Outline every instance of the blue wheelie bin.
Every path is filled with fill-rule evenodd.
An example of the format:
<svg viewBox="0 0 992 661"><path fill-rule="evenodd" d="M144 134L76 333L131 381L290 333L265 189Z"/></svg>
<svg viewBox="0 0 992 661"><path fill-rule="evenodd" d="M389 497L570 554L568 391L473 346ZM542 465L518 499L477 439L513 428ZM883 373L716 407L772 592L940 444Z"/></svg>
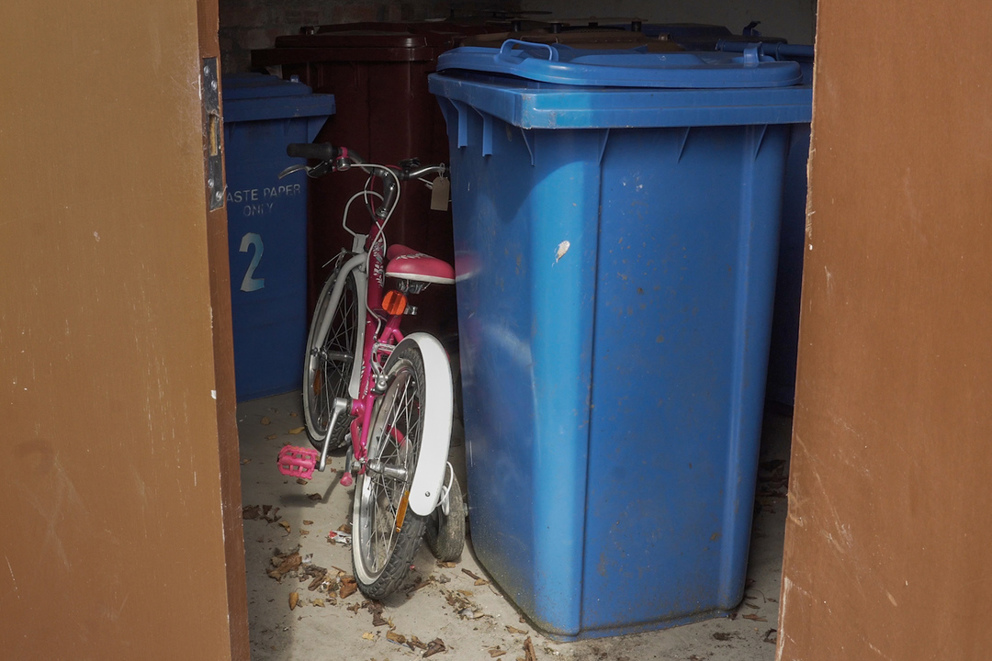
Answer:
<svg viewBox="0 0 992 661"><path fill-rule="evenodd" d="M506 42L502 48L461 48L442 55L429 85L442 106L449 132L469 502L473 545L480 562L536 626L560 640L602 636L675 625L728 612L743 596L758 455L785 164L791 125L811 120L811 88L802 85L799 65L759 56L754 48L742 54L584 51L561 46Z"/></svg>
<svg viewBox="0 0 992 661"><path fill-rule="evenodd" d="M300 161L286 156L287 143L311 142L335 107L333 95L315 95L306 85L260 74L225 75L222 82L229 247L236 391L239 402L300 388L307 329L306 277L307 253L307 186L297 178L280 181L276 176L287 166Z"/></svg>

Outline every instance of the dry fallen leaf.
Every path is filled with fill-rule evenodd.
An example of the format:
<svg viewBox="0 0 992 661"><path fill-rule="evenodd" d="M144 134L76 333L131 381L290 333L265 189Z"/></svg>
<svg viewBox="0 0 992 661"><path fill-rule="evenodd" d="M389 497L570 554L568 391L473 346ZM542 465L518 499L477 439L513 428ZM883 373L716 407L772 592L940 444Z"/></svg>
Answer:
<svg viewBox="0 0 992 661"><path fill-rule="evenodd" d="M268 417L262 417L260 421L261 425L269 425L271 421Z"/></svg>
<svg viewBox="0 0 992 661"><path fill-rule="evenodd" d="M250 458L246 458L241 460L241 465L245 465L251 462L251 460Z"/></svg>
<svg viewBox="0 0 992 661"><path fill-rule="evenodd" d="M261 516L260 509L259 505L249 505L242 508L243 519L250 520L257 519Z"/></svg>
<svg viewBox="0 0 992 661"><path fill-rule="evenodd" d="M453 568L457 566L455 562L447 562L438 561L437 566L445 568Z"/></svg>
<svg viewBox="0 0 992 661"><path fill-rule="evenodd" d="M478 580L481 578L477 575L468 569L466 568L462 568L461 571L468 576L473 579Z"/></svg>
<svg viewBox="0 0 992 661"><path fill-rule="evenodd" d="M516 628L507 624L506 629L508 633L515 634L527 634L528 631Z"/></svg>
<svg viewBox="0 0 992 661"><path fill-rule="evenodd" d="M368 640L374 640L375 636L373 632L366 632L362 634L362 638Z"/></svg>
<svg viewBox="0 0 992 661"><path fill-rule="evenodd" d="M302 521L303 525L313 525L314 522L311 520L304 520Z"/></svg>
<svg viewBox="0 0 992 661"><path fill-rule="evenodd" d="M306 529L301 529L300 531L300 535L303 536L309 535L310 531Z"/></svg>
<svg viewBox="0 0 992 661"><path fill-rule="evenodd" d="M278 436L275 434L271 434L266 436L266 440L275 440Z"/></svg>
<svg viewBox="0 0 992 661"><path fill-rule="evenodd" d="M306 428L302 426L291 429L288 433L294 435L296 435L302 433L305 429Z"/></svg>
<svg viewBox="0 0 992 661"><path fill-rule="evenodd" d="M308 586L308 591L313 591L317 589L324 581L326 577L326 571L323 571L316 574L311 582Z"/></svg>
<svg viewBox="0 0 992 661"><path fill-rule="evenodd" d="M434 640L428 643L427 648L423 655L423 658L427 658L435 654L446 651L446 646L442 639L436 637Z"/></svg>
<svg viewBox="0 0 992 661"><path fill-rule="evenodd" d="M524 643L524 649L526 656L526 661L537 661L536 655L531 638L529 636Z"/></svg>
<svg viewBox="0 0 992 661"><path fill-rule="evenodd" d="M302 478L297 478L296 482L300 485L305 485L309 484L309 480Z"/></svg>
<svg viewBox="0 0 992 661"><path fill-rule="evenodd" d="M340 583L339 598L344 599L356 592L358 588L356 580L351 576L345 576L341 578Z"/></svg>
<svg viewBox="0 0 992 661"><path fill-rule="evenodd" d="M322 500L322 495L318 493L310 493L312 494L307 494L307 498L312 501L318 501Z"/></svg>
<svg viewBox="0 0 992 661"><path fill-rule="evenodd" d="M268 572L269 576L277 580L281 580L282 576L296 569L300 566L302 559L299 553L293 553L286 556L276 556L271 559L276 568Z"/></svg>
<svg viewBox="0 0 992 661"><path fill-rule="evenodd" d="M325 603L323 599L318 598L312 602L314 606L323 608L325 607Z"/></svg>
<svg viewBox="0 0 992 661"><path fill-rule="evenodd" d="M484 586L489 584L489 581L485 579L479 578L474 583L475 586Z"/></svg>
<svg viewBox="0 0 992 661"><path fill-rule="evenodd" d="M298 592L294 592L290 593L289 598L289 604L290 610L294 610L297 606L299 601L299 596Z"/></svg>
<svg viewBox="0 0 992 661"><path fill-rule="evenodd" d="M767 619L756 614L752 614L748 613L750 614L745 614L741 615L742 618L754 621L767 622Z"/></svg>
<svg viewBox="0 0 992 661"><path fill-rule="evenodd" d="M278 522L281 527L282 527L289 533L291 532L291 528L290 524L286 521L282 520Z"/></svg>
<svg viewBox="0 0 992 661"><path fill-rule="evenodd" d="M350 534L352 532L352 528L351 524L347 523L343 523L337 530L337 531L346 533Z"/></svg>
<svg viewBox="0 0 992 661"><path fill-rule="evenodd" d="M507 652L507 650L500 649L499 647L487 650L491 658L496 658L505 655Z"/></svg>
<svg viewBox="0 0 992 661"><path fill-rule="evenodd" d="M387 631L386 638L399 644L406 644L407 641L405 636L401 634L398 634L393 631Z"/></svg>

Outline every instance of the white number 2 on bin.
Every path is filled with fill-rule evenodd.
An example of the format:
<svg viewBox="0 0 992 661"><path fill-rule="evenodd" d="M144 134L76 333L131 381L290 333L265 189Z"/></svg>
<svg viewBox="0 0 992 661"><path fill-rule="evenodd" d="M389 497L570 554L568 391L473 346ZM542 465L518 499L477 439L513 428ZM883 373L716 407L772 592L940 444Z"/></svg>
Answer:
<svg viewBox="0 0 992 661"><path fill-rule="evenodd" d="M248 233L243 236L240 247L240 252L244 253L248 252L249 246L254 246L254 253L252 259L241 283L241 290L245 292L252 292L264 288L264 278L254 278L253 275L259 264L264 251L262 239L258 233Z"/></svg>

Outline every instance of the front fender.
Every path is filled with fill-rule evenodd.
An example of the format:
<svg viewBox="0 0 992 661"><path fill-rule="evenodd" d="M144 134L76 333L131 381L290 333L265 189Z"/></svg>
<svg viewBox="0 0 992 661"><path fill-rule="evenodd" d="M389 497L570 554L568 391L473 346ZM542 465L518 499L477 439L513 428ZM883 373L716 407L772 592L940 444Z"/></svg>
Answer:
<svg viewBox="0 0 992 661"><path fill-rule="evenodd" d="M452 381L448 356L439 341L427 333L417 332L409 335L395 348L394 355L402 348L413 344L417 346L424 361L425 383L423 433L421 441L421 451L417 461L409 502L409 506L417 515L428 516L437 505L444 477L450 441L452 418ZM386 365L387 372L391 364L391 358Z"/></svg>

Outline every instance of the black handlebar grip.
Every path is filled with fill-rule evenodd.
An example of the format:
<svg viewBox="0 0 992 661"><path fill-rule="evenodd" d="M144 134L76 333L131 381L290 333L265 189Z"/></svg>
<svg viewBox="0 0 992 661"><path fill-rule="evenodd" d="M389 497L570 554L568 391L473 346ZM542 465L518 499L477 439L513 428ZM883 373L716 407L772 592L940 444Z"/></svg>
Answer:
<svg viewBox="0 0 992 661"><path fill-rule="evenodd" d="M287 155L291 157L296 157L326 161L331 161L337 158L341 152L339 148L329 143L292 143L287 146Z"/></svg>

